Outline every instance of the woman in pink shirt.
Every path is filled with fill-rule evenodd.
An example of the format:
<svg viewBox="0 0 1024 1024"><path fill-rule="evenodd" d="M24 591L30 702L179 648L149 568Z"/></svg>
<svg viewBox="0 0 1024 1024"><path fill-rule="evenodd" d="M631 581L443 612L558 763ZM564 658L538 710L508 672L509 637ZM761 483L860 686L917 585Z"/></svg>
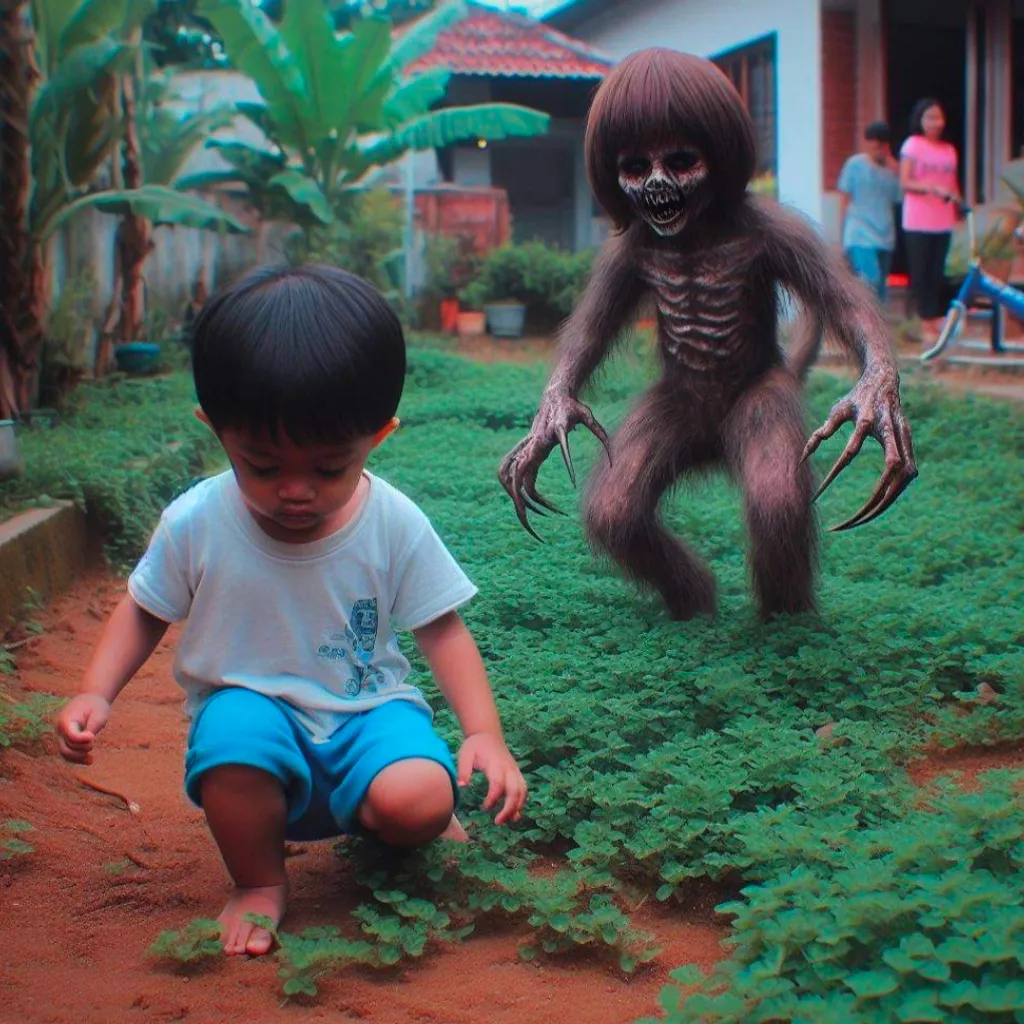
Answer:
<svg viewBox="0 0 1024 1024"><path fill-rule="evenodd" d="M937 338L945 312L942 301L942 288L952 232L956 224L960 199L960 191L957 177L958 157L955 147L941 138L946 125L944 112L938 100L929 98L918 101L910 118L910 134L900 150L900 183L904 194L902 220L908 258L910 282L922 326L922 340L930 344Z"/></svg>

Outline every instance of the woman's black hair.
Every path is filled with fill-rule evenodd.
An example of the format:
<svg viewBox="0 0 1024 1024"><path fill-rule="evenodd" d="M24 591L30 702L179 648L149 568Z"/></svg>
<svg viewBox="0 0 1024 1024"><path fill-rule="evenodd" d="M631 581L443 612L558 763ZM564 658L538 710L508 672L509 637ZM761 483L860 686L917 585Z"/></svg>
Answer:
<svg viewBox="0 0 1024 1024"><path fill-rule="evenodd" d="M927 97L919 100L913 107L909 120L909 131L910 135L923 135L924 133L922 122L923 116L926 111L932 107L937 107L944 109L940 101L932 97Z"/></svg>
<svg viewBox="0 0 1024 1024"><path fill-rule="evenodd" d="M367 281L343 270L319 263L297 266L262 266L251 269L213 296L198 315L191 328L193 375L198 402L216 431L232 426L277 439L281 430L297 443L341 443L375 434L395 416L402 394L406 367L405 340L400 321L386 299Z"/></svg>

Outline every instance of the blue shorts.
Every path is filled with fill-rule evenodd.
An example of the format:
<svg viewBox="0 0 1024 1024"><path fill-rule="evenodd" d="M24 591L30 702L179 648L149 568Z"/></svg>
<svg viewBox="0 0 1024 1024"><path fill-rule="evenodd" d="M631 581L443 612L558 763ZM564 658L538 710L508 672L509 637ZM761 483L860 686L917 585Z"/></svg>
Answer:
<svg viewBox="0 0 1024 1024"><path fill-rule="evenodd" d="M406 699L395 699L364 712L355 713L324 743L315 743L282 702L250 690L234 687L219 690L207 699L196 714L189 731L185 778L186 795L200 807L200 776L214 767L238 763L263 769L279 779L285 790L288 810L286 838L301 842L364 832L356 816L360 805L375 775L394 762L418 757L440 763L451 777L454 802L458 797L456 770L448 746L434 731L430 713Z"/></svg>

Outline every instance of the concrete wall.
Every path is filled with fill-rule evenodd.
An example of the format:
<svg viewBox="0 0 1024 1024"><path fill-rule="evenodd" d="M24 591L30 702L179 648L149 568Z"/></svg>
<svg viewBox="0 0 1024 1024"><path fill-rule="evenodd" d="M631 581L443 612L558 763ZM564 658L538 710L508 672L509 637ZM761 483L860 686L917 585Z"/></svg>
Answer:
<svg viewBox="0 0 1024 1024"><path fill-rule="evenodd" d="M624 14L624 5L618 5L572 28L573 35L618 59L635 50L658 44L711 57L775 32L777 37L778 179L781 200L801 210L820 224L822 217L823 170L821 129L822 119L821 74L821 16L819 0L789 0L773 3L766 0L630 0L628 16Z"/></svg>
<svg viewBox="0 0 1024 1024"><path fill-rule="evenodd" d="M11 625L25 617L26 605L32 594L45 603L66 589L78 575L101 558L98 536L89 530L85 515L69 502L61 502L54 508L28 511L0 524L0 638Z"/></svg>

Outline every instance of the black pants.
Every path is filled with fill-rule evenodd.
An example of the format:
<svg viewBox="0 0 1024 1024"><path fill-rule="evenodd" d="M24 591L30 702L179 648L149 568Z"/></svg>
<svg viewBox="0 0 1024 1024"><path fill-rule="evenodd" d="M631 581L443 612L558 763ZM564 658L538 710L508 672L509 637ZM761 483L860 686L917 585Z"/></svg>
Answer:
<svg viewBox="0 0 1024 1024"><path fill-rule="evenodd" d="M945 315L946 311L943 301L943 287L945 279L945 265L951 241L951 232L926 232L906 231L905 240L911 289L914 297L918 316L925 320L937 319Z"/></svg>

